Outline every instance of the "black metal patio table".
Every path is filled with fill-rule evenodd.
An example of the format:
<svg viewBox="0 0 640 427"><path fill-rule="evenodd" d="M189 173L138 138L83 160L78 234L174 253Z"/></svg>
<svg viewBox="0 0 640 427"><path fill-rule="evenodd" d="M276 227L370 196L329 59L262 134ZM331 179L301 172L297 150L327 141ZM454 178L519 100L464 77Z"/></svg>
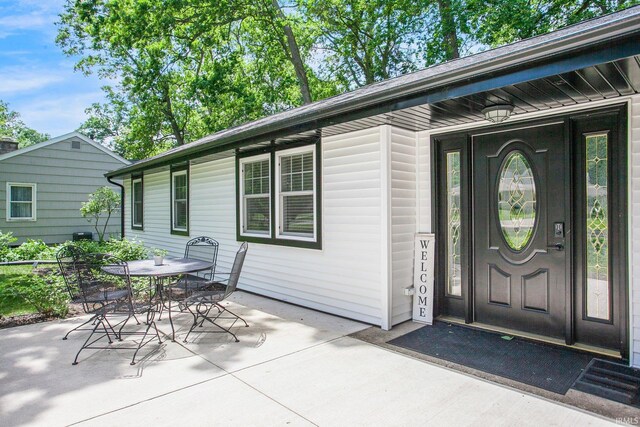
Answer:
<svg viewBox="0 0 640 427"><path fill-rule="evenodd" d="M185 274L194 273L211 269L214 263L191 258L165 258L162 265L155 265L154 259L128 261L129 273L130 277L149 277L155 282L157 293L162 293L163 282L164 278L180 276ZM172 341L175 341L175 330L172 319L171 300L171 293L167 291L169 319L172 331ZM110 270L109 266L106 266L101 269L109 274L119 275L117 270L113 269Z"/></svg>

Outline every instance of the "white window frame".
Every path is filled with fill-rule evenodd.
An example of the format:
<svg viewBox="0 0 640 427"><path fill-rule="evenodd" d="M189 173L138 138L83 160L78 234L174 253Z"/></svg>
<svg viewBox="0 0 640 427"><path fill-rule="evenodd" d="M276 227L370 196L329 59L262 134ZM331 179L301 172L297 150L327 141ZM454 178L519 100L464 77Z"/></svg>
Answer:
<svg viewBox="0 0 640 427"><path fill-rule="evenodd" d="M131 213L132 217L131 219L131 223L133 227L143 228L144 222L144 195L143 197L144 189L144 185L142 177L132 178L131 185L131 198L132 208ZM135 223L136 213L136 196L135 185L140 182L141 192L140 196L141 198L142 219L143 218L141 223Z"/></svg>
<svg viewBox="0 0 640 427"><path fill-rule="evenodd" d="M276 215L277 222L276 239L291 240L311 242L317 242L317 222L318 216L317 193L317 172L316 149L316 145L310 145L297 148L276 151L275 156L275 161L276 165L274 173L275 173ZM313 195L313 235L307 236L291 233L283 233L283 219L282 215L283 211L283 194L281 191L281 158L284 157L297 154L305 154L312 153L313 177L313 191L291 192L286 193L289 195Z"/></svg>
<svg viewBox="0 0 640 427"><path fill-rule="evenodd" d="M172 211L171 226L171 231L184 232L188 232L189 226L189 193L190 191L188 171L186 170L178 170L180 171L171 172L171 207ZM176 206L175 191L176 187L175 182L175 178L184 175L186 178L187 192L186 199L184 199L186 203L186 225L184 228L175 226L176 218L177 218L176 211Z"/></svg>
<svg viewBox="0 0 640 427"><path fill-rule="evenodd" d="M6 182L6 222L32 221L32 222L37 220L37 184L33 183L26 183ZM11 187L15 187L31 187L32 191L32 202L31 200L32 208L32 217L17 217L15 218L11 216Z"/></svg>
<svg viewBox="0 0 640 427"><path fill-rule="evenodd" d="M240 165L240 216L240 235L243 236L253 237L270 238L272 234L271 226L272 222L272 217L271 181L273 174L273 168L271 162L271 157L269 153L265 154L248 157L240 159L239 163ZM266 194L269 201L269 230L264 232L254 231L245 231L246 214L245 209L245 199L248 198L266 197L264 194L258 195L245 195L244 192L245 188L244 181L244 168L246 164L248 164L263 161L267 159L269 166L269 190Z"/></svg>

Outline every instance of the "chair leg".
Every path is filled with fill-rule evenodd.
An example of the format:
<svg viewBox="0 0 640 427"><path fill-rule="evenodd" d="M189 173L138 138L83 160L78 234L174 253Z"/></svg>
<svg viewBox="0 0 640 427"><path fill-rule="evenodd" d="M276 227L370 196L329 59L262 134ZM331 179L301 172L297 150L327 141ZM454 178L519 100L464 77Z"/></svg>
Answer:
<svg viewBox="0 0 640 427"><path fill-rule="evenodd" d="M218 303L216 303L216 306L223 312L227 312L243 322L245 325L245 327L249 327L249 326L245 320L241 317L222 306Z"/></svg>
<svg viewBox="0 0 640 427"><path fill-rule="evenodd" d="M61 339L63 340L67 340L69 335L73 332L77 331L78 330L88 324L92 322L96 319L97 316L95 315L91 317L91 318L80 325L74 328L67 332L67 334Z"/></svg>
<svg viewBox="0 0 640 427"><path fill-rule="evenodd" d="M136 363L135 359L140 349L151 341L153 338L146 342L145 341L145 340L152 326L154 329L160 345L161 344L162 344L157 328L154 321L151 321L147 326L144 333L134 354L130 363L130 365L135 365Z"/></svg>
<svg viewBox="0 0 640 427"><path fill-rule="evenodd" d="M72 365L78 365L78 358L81 352L103 337L100 337L93 341L89 342L95 333L97 329L101 326L105 329L105 334L109 340L109 344L112 344L112 341L107 331L106 327L102 321L102 319L97 318L103 316L96 316L96 322L94 327L91 333L87 338L76 355L74 361Z"/></svg>
<svg viewBox="0 0 640 427"><path fill-rule="evenodd" d="M209 305L204 303L200 303L196 305L196 311L195 313L188 307L194 318L193 324L191 326L184 339L185 344L186 343L191 332L197 327L203 327L205 321L206 321L232 336L236 342L240 342L235 334L231 330L231 329L237 320L241 320L245 323L245 327L248 327L247 322L236 314L231 312L217 303L213 303ZM236 318L230 327L226 328L215 322L224 312L228 312ZM212 318L209 316L210 310L215 307L218 311L217 315Z"/></svg>

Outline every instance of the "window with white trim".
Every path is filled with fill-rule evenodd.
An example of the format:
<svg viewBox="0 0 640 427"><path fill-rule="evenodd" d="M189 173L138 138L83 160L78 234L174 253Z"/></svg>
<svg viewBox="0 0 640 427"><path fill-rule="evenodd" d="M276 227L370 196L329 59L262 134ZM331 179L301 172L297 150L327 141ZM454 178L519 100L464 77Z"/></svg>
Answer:
<svg viewBox="0 0 640 427"><path fill-rule="evenodd" d="M247 235L269 236L271 229L271 217L270 213L271 209L270 197L271 193L270 188L271 184L270 177L270 157L268 153L267 155L256 156L240 160L241 172L240 180L241 201L241 234Z"/></svg>
<svg viewBox="0 0 640 427"><path fill-rule="evenodd" d="M173 171L171 173L172 190L171 194L172 200L172 231L188 233L188 174L186 168L185 170Z"/></svg>
<svg viewBox="0 0 640 427"><path fill-rule="evenodd" d="M131 188L132 202L131 206L132 224L133 228L143 229L143 220L144 216L143 211L143 181L141 176L137 178L133 178L131 184Z"/></svg>
<svg viewBox="0 0 640 427"><path fill-rule="evenodd" d="M316 207L315 146L276 152L277 173L276 186L277 203L276 208L278 223L278 231L276 237L297 240L304 240L315 241L316 235Z"/></svg>
<svg viewBox="0 0 640 427"><path fill-rule="evenodd" d="M293 148L270 146L267 153L263 152L258 154L243 153L237 157L237 236L238 240L269 244L317 249L321 249L320 210L319 187L320 183L318 166L319 142Z"/></svg>
<svg viewBox="0 0 640 427"><path fill-rule="evenodd" d="M6 199L7 203L6 208L6 217L7 221L36 221L36 184L26 183L7 183L6 192Z"/></svg>

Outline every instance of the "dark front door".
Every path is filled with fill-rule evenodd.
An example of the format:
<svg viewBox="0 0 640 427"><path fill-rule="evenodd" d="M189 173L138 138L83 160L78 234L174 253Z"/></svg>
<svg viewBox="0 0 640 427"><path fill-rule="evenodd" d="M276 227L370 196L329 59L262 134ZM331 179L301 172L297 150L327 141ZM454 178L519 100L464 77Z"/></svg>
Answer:
<svg viewBox="0 0 640 427"><path fill-rule="evenodd" d="M476 134L472 138L473 190L473 207L472 212L474 235L474 320L478 322L558 338L565 338L567 288L567 257L570 241L564 236L571 228L570 202L566 193L570 187L570 170L563 122L499 132Z"/></svg>

